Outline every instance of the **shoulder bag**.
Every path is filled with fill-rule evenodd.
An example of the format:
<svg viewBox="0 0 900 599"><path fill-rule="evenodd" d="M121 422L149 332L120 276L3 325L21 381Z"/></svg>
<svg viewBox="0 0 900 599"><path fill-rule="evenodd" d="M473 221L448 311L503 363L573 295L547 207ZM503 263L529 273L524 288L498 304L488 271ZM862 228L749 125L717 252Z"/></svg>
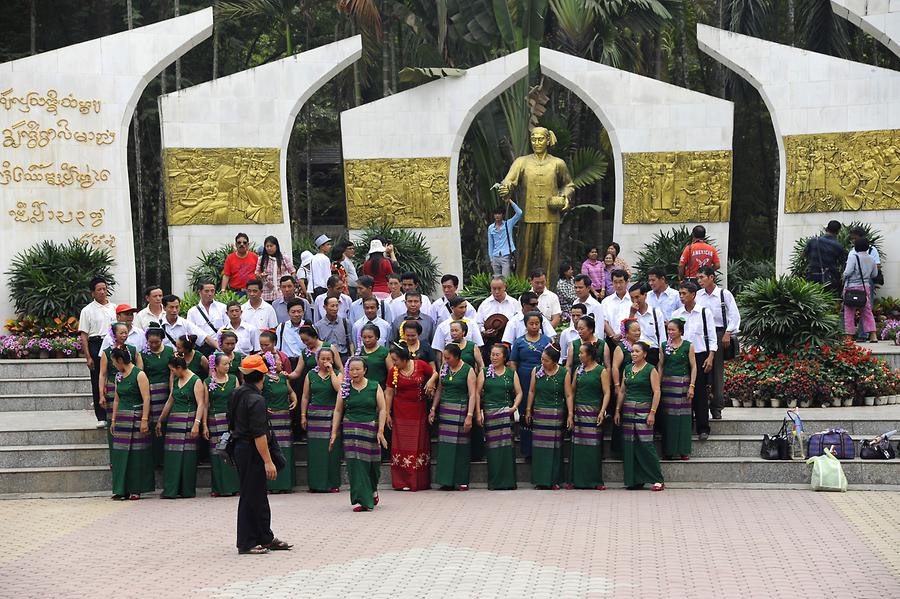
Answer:
<svg viewBox="0 0 900 599"><path fill-rule="evenodd" d="M865 306L868 300L868 295L866 291L866 284L862 274L861 265L858 254L855 255L858 266L860 280L863 286L863 290L845 289L843 295L843 302L845 306L853 308L860 308Z"/></svg>
<svg viewBox="0 0 900 599"><path fill-rule="evenodd" d="M878 443L874 443L874 440L866 440L860 441L859 455L861 459L873 459L886 460L893 459L897 456L888 438L883 438Z"/></svg>
<svg viewBox="0 0 900 599"><path fill-rule="evenodd" d="M787 432L787 420L785 418L779 431L774 435L765 434L763 438L760 453L761 458L767 460L790 460L792 456L789 438Z"/></svg>

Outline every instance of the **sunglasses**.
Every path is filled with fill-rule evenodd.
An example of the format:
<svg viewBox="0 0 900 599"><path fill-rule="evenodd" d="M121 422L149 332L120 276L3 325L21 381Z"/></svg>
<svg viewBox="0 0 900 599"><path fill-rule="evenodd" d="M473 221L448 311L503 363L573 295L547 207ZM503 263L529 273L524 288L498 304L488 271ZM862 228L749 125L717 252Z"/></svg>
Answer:
<svg viewBox="0 0 900 599"><path fill-rule="evenodd" d="M244 241L240 241L236 242L236 245L240 246L244 246L248 245L248 242Z"/></svg>

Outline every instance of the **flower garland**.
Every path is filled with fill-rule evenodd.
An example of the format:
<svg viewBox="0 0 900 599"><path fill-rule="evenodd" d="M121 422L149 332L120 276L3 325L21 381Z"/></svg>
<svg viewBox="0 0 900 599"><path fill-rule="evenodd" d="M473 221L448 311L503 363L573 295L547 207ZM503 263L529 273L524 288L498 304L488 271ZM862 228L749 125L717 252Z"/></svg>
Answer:
<svg viewBox="0 0 900 599"><path fill-rule="evenodd" d="M584 364L580 364L578 368L576 370L576 378L580 378L585 372L585 368Z"/></svg>
<svg viewBox="0 0 900 599"><path fill-rule="evenodd" d="M546 373L542 364L538 370L537 369L536 375L536 379L540 379L544 377Z"/></svg>
<svg viewBox="0 0 900 599"><path fill-rule="evenodd" d="M449 372L449 366L447 362L445 361L442 366L441 369L440 373L440 377L443 378L447 377Z"/></svg>
<svg viewBox="0 0 900 599"><path fill-rule="evenodd" d="M268 365L268 376L273 380L278 380L278 375L276 371L276 363L275 356L271 353L264 354L264 359Z"/></svg>
<svg viewBox="0 0 900 599"><path fill-rule="evenodd" d="M677 350L673 346L673 339L670 334L667 338L666 346L664 351L666 355L671 355Z"/></svg>
<svg viewBox="0 0 900 599"><path fill-rule="evenodd" d="M218 383L211 377L210 378L210 382L208 386L209 392L215 392L218 387Z"/></svg>
<svg viewBox="0 0 900 599"><path fill-rule="evenodd" d="M399 376L399 368L395 366L393 367L392 378L392 387L396 388L398 384Z"/></svg>
<svg viewBox="0 0 900 599"><path fill-rule="evenodd" d="M124 376L122 372L117 372L115 376L115 380L116 384L121 383L124 378Z"/></svg>
<svg viewBox="0 0 900 599"><path fill-rule="evenodd" d="M492 362L487 370L486 374L487 378L494 378L498 375L496 375L496 371L494 366Z"/></svg>
<svg viewBox="0 0 900 599"><path fill-rule="evenodd" d="M343 381L341 387L341 396L342 400L346 400L349 396L350 392L350 386L351 382L349 376L349 372Z"/></svg>

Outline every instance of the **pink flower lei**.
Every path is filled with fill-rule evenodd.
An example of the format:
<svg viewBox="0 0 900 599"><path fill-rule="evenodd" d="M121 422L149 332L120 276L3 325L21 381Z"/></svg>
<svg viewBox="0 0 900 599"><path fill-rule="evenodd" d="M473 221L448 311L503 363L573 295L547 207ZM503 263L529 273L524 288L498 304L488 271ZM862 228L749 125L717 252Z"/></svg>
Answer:
<svg viewBox="0 0 900 599"><path fill-rule="evenodd" d="M269 372L268 375L272 380L278 380L278 375L276 371L276 361L275 356L271 353L264 353L264 359L268 365Z"/></svg>
<svg viewBox="0 0 900 599"><path fill-rule="evenodd" d="M538 370L537 369L536 375L536 379L540 379L544 377L546 373L542 364Z"/></svg>
<svg viewBox="0 0 900 599"><path fill-rule="evenodd" d="M493 363L491 363L488 368L486 374L487 378L495 378L496 376L496 372Z"/></svg>
<svg viewBox="0 0 900 599"><path fill-rule="evenodd" d="M349 372L342 383L341 388L341 399L346 400L349 395L350 391L350 386L351 382L349 376Z"/></svg>
<svg viewBox="0 0 900 599"><path fill-rule="evenodd" d="M449 373L449 366L447 362L444 362L444 363L441 368L440 375L441 379L442 378L446 377Z"/></svg>
<svg viewBox="0 0 900 599"><path fill-rule="evenodd" d="M117 384L123 382L121 381L125 378L122 372L117 372L115 376L115 381Z"/></svg>
<svg viewBox="0 0 900 599"><path fill-rule="evenodd" d="M671 335L668 335L665 350L665 355L670 355L674 353L675 349L673 346L673 339Z"/></svg>
<svg viewBox="0 0 900 599"><path fill-rule="evenodd" d="M579 365L579 366L576 370L576 378L581 377L585 372L585 367L583 363Z"/></svg>

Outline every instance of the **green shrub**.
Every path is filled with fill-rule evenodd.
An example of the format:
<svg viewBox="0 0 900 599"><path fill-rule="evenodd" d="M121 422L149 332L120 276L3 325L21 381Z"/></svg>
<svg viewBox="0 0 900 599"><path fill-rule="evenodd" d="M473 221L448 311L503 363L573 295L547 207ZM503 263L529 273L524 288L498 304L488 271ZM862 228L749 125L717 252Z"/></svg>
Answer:
<svg viewBox="0 0 900 599"><path fill-rule="evenodd" d="M180 316L186 317L188 310L199 303L199 294L195 291L188 291L181 297L180 308ZM225 291L218 291L215 296L215 300L227 304L233 301L237 301L243 304L248 301L247 296L242 296L230 289Z"/></svg>
<svg viewBox="0 0 900 599"><path fill-rule="evenodd" d="M760 278L773 278L775 275L775 264L773 258L747 259L737 258L728 260L728 288L732 293L737 294L753 281Z"/></svg>
<svg viewBox="0 0 900 599"><path fill-rule="evenodd" d="M211 281L215 283L217 289L221 287L223 269L226 258L235 249L231 242L215 250L202 252L197 263L192 266L188 269L188 282L190 291L196 290L202 281Z"/></svg>
<svg viewBox="0 0 900 599"><path fill-rule="evenodd" d="M108 250L95 248L83 242L74 239L60 244L50 241L44 241L19 252L12 260L8 271L10 295L18 315L26 315L39 319L78 315L83 307L92 301L88 284L93 277L104 277L111 290L116 283L111 271L114 263Z"/></svg>
<svg viewBox="0 0 900 599"><path fill-rule="evenodd" d="M361 238L354 241L358 249L355 258L358 270L366 257L366 251L372 240L377 237L391 241L394 246L401 271L415 273L420 280L420 291L429 295L433 293L436 287L436 282L440 274L435 258L431 253L422 235L406 229L395 228L388 222L381 221L371 223L362 233Z"/></svg>
<svg viewBox="0 0 900 599"><path fill-rule="evenodd" d="M460 293L464 297L476 308L491 294L490 287L490 282L493 275L486 273L478 273L471 276L469 283L464 287ZM507 286L507 294L513 298L517 298L523 293L531 289L530 281L525 278L514 275L510 275L506 280Z"/></svg>
<svg viewBox="0 0 900 599"><path fill-rule="evenodd" d="M653 235L653 239L638 252L638 259L632 267L632 279L636 281L647 281L647 271L654 267L663 267L671 283L677 276L680 257L684 249L691 241L691 231L685 226L669 230L662 230ZM716 246L715 240L707 238L707 242L711 245Z"/></svg>
<svg viewBox="0 0 900 599"><path fill-rule="evenodd" d="M758 279L751 282L737 298L741 313L741 336L744 341L770 354L789 353L808 344L814 347L839 342L843 334L840 318L835 310L836 297L822 286L799 277L782 276L778 278Z"/></svg>
<svg viewBox="0 0 900 599"><path fill-rule="evenodd" d="M295 269L299 269L302 261L301 258L303 251L309 251L314 254L318 252L313 238L305 236L292 237L292 258Z"/></svg>
<svg viewBox="0 0 900 599"><path fill-rule="evenodd" d="M878 250L882 261L887 257L882 249L884 240L881 232L867 223L854 221L847 225L843 226L837 237L838 242L847 250L851 249L849 234L849 229L859 226L864 230L866 239ZM790 260L790 274L799 277L806 277L808 263L804 252L807 244L814 236L801 237L795 241ZM836 265L838 272L843 272L845 264L841 263Z"/></svg>

